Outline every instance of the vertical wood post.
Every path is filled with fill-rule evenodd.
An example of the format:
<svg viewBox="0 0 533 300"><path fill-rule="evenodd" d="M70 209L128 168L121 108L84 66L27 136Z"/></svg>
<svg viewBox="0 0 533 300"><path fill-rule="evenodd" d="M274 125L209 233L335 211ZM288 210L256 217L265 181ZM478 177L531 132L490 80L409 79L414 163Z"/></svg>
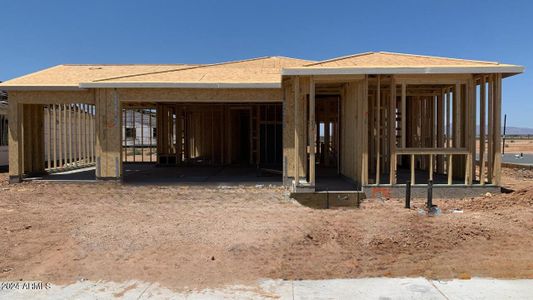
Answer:
<svg viewBox="0 0 533 300"><path fill-rule="evenodd" d="M449 148L451 147L451 120L451 105L450 94L449 89L446 88L445 91L446 111L446 147Z"/></svg>
<svg viewBox="0 0 533 300"><path fill-rule="evenodd" d="M311 186L315 186L315 163L316 141L316 131L315 108L315 83L312 77L309 81L309 118L308 129L309 163L309 182Z"/></svg>
<svg viewBox="0 0 533 300"><path fill-rule="evenodd" d="M447 160L448 158L447 166L448 184L449 185L451 185L453 182L453 155L449 154L448 155Z"/></svg>
<svg viewBox="0 0 533 300"><path fill-rule="evenodd" d="M362 137L362 176L361 185L368 185L368 147L368 128L369 124L368 117L368 104L369 100L368 93L368 75L365 75L365 78L363 82L363 97L362 102L360 107L362 108L362 112L359 112L362 121L361 123L362 127L360 130Z"/></svg>
<svg viewBox="0 0 533 300"><path fill-rule="evenodd" d="M472 185L475 178L476 172L476 163L475 159L476 155L476 130L477 118L476 91L474 77L468 80L468 93L469 113L470 115L468 119L469 124L468 137L468 144L470 155L470 160L467 166L469 170L468 185Z"/></svg>
<svg viewBox="0 0 533 300"><path fill-rule="evenodd" d="M376 175L375 181L378 186L380 184L381 156L381 100L381 76L377 74L377 95L376 100L377 104L376 105L377 109L376 114Z"/></svg>
<svg viewBox="0 0 533 300"><path fill-rule="evenodd" d="M433 156L431 153L429 156L429 180L432 181L433 181L433 168L434 170L433 163Z"/></svg>
<svg viewBox="0 0 533 300"><path fill-rule="evenodd" d="M441 89L441 92L439 96L437 96L437 148L443 148L445 140L444 139L444 126L445 128L444 119L444 94ZM436 159L437 163L437 173L442 174L444 171L444 156L438 154Z"/></svg>
<svg viewBox="0 0 533 300"><path fill-rule="evenodd" d="M76 115L76 119L77 139L77 156L76 161L77 161L76 165L78 166L81 165L82 152L80 151L82 150L81 146L82 142L81 135L82 135L81 128L81 104L77 104L76 107L77 114ZM56 157L55 145L55 141L54 143L54 162L57 158ZM55 105L54 107L54 120L55 118ZM56 139L54 135L54 140ZM54 132L56 131L54 128ZM54 168L56 167L54 164Z"/></svg>
<svg viewBox="0 0 533 300"><path fill-rule="evenodd" d="M96 124L96 155L97 159L96 168L96 175L97 179L110 179L117 180L121 179L122 173L121 119L120 114L121 110L120 104L116 90L106 89L97 89L95 96L96 114L98 122Z"/></svg>
<svg viewBox="0 0 533 300"><path fill-rule="evenodd" d="M64 155L65 151L64 142L66 139L66 135L64 131L65 124L63 121L63 115L65 106L59 103L58 108L57 121L56 121L59 127L59 133L58 131L59 140L58 138L59 150L59 168L64 167Z"/></svg>
<svg viewBox="0 0 533 300"><path fill-rule="evenodd" d="M490 74L488 78L488 138L488 149L487 164L488 168L487 175L487 179L489 183L493 183L493 175L494 149L493 145L494 145L494 89L494 79L493 74Z"/></svg>
<svg viewBox="0 0 533 300"><path fill-rule="evenodd" d="M402 82L401 89L401 147L404 148L406 147L406 121L407 117L406 112L406 84Z"/></svg>
<svg viewBox="0 0 533 300"><path fill-rule="evenodd" d="M52 105L53 109L52 114L52 125L53 123L52 129L52 133L53 133L51 141L53 144L53 167L55 170L58 166L57 144L58 137L57 136L57 120L56 104Z"/></svg>
<svg viewBox="0 0 533 300"><path fill-rule="evenodd" d="M415 155L411 155L410 158L410 174L411 180L410 180L413 185L415 184Z"/></svg>
<svg viewBox="0 0 533 300"><path fill-rule="evenodd" d="M455 135L455 142L454 147L461 147L462 143L461 138L461 128L463 127L461 121L461 104L462 100L461 93L461 84L456 84L455 87L455 92L453 101L454 101L455 114L455 118L453 123L453 127Z"/></svg>
<svg viewBox="0 0 533 300"><path fill-rule="evenodd" d="M299 130L298 126L300 117L300 107L299 109L300 101L300 96L299 77L295 76L293 79L294 97L294 185L296 188L299 184L300 174L299 175L300 167L300 149Z"/></svg>
<svg viewBox="0 0 533 300"><path fill-rule="evenodd" d="M72 104L69 104L67 108L68 112L68 122L67 120L68 128L68 162L71 167L73 162L72 151L72 134L73 136L72 127Z"/></svg>
<svg viewBox="0 0 533 300"><path fill-rule="evenodd" d="M479 176L480 184L483 185L485 184L485 166L486 168L485 159L485 144L486 110L486 76L481 76L480 79L480 134L479 138L480 148L479 152L480 170Z"/></svg>
<svg viewBox="0 0 533 300"><path fill-rule="evenodd" d="M496 74L495 84L494 101L494 151L493 173L494 185L501 185L501 123L501 90L502 74Z"/></svg>
<svg viewBox="0 0 533 300"><path fill-rule="evenodd" d="M46 138L45 145L46 143L47 161L47 169L51 169L51 112L50 105L48 105L45 109L46 113L45 116L47 121L44 123L47 124L47 125L45 129L48 134L45 138Z"/></svg>
<svg viewBox="0 0 533 300"><path fill-rule="evenodd" d="M396 85L394 75L391 78L390 92L389 115L389 125L390 159L390 184L392 185L396 184L396 163L397 159L396 154Z"/></svg>

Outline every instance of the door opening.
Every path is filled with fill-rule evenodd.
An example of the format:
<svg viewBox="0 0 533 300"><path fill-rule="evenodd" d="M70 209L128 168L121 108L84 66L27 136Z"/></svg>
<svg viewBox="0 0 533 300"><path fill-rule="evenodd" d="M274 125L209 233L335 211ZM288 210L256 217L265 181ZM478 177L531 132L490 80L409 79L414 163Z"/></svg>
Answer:
<svg viewBox="0 0 533 300"><path fill-rule="evenodd" d="M251 158L251 124L251 110L247 108L243 109L240 108L236 109L231 109L231 152L231 162L238 164L250 164Z"/></svg>

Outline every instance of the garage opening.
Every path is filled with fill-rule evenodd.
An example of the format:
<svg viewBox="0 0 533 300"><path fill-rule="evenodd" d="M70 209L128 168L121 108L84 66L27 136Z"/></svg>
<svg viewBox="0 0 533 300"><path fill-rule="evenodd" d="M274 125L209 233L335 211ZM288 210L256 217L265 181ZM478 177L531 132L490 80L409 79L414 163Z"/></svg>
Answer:
<svg viewBox="0 0 533 300"><path fill-rule="evenodd" d="M183 183L281 183L282 175L282 103L263 103L155 103L154 109L123 109L123 161L125 182Z"/></svg>

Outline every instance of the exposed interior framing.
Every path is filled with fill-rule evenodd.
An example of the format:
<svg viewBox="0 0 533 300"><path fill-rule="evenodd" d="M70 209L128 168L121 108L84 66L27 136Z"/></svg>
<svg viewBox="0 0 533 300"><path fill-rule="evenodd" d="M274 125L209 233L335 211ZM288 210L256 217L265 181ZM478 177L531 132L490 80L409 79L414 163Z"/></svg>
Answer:
<svg viewBox="0 0 533 300"><path fill-rule="evenodd" d="M50 104L42 106L44 116L43 123L44 149L45 167L44 171L49 172L58 172L95 165L95 109L94 105L84 104ZM40 106L30 106L27 109L31 112L32 110L41 110ZM35 122L42 122L38 111L35 114ZM41 132L30 133L28 135L33 138L37 134L41 135ZM34 148L39 152L40 146Z"/></svg>
<svg viewBox="0 0 533 300"><path fill-rule="evenodd" d="M242 165L281 170L282 157L281 153L282 141L282 103L207 103L203 104L182 102L166 103L159 102L152 105L140 103L129 103L123 106L123 162L152 162L162 166L185 165L191 166L196 165L211 166Z"/></svg>
<svg viewBox="0 0 533 300"><path fill-rule="evenodd" d="M338 142L339 174L353 181L355 190L365 186L389 186L402 185L409 181L415 185L425 185L429 180L438 185L500 185L500 156L501 74L488 74L402 75L286 76L284 83L287 105L286 110L286 134L292 137L295 153L286 148L285 155L292 157L288 174L300 179L292 182L296 189L316 188L316 172L322 162L323 149L325 141L323 117L315 116L315 109L323 110L318 104L322 94L339 98L339 128L334 131L341 134ZM480 150L476 150L476 135L477 115L480 123ZM301 120L294 124L292 120Z"/></svg>

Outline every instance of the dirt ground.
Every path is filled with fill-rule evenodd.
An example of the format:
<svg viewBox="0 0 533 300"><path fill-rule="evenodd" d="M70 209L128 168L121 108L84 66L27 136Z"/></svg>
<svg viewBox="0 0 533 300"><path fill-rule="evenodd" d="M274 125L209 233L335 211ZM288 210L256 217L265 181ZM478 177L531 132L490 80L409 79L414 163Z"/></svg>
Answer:
<svg viewBox="0 0 533 300"><path fill-rule="evenodd" d="M176 289L214 287L226 284L249 283L261 278L305 279L347 278L373 276L424 276L430 278L466 278L473 276L504 278L533 278L533 171L504 170L503 181L515 192L460 200L434 200L444 213L436 217L421 216L417 207L423 207L423 199L416 200L412 209L404 209L400 199L367 199L359 209L318 210L304 207L288 199L285 191L278 187L253 187L217 188L173 186L129 186L110 183L86 184L71 184L30 182L14 185L7 185L7 173L0 174L0 280L39 280L61 284L81 279L122 281L133 279L159 283L163 286ZM461 209L463 213L451 213L452 209Z"/></svg>
<svg viewBox="0 0 533 300"><path fill-rule="evenodd" d="M507 140L506 138L505 148L505 152L508 153L529 153L529 154L533 153L533 140L529 139L514 139L508 138ZM476 143L477 149L478 152L479 150L479 139Z"/></svg>
<svg viewBox="0 0 533 300"><path fill-rule="evenodd" d="M524 140L514 139L507 139L506 142L505 146L506 152L511 153L521 153L519 152L528 153L533 153L533 140L529 140L525 139Z"/></svg>

